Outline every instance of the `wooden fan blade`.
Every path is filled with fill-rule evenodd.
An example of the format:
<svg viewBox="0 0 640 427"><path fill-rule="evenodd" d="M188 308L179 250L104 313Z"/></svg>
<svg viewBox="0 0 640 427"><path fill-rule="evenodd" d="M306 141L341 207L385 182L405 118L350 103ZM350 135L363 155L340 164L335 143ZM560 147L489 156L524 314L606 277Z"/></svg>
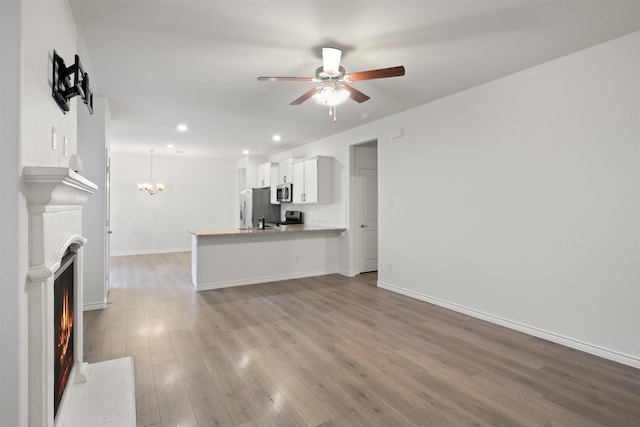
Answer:
<svg viewBox="0 0 640 427"><path fill-rule="evenodd" d="M316 87L311 89L301 96L295 100L290 103L290 105L299 105L307 100L320 91L321 87Z"/></svg>
<svg viewBox="0 0 640 427"><path fill-rule="evenodd" d="M372 70L360 72L352 73L347 77L346 75L344 80L355 82L353 81L358 81L375 79L391 77L401 76L405 75L405 70L403 65L394 67Z"/></svg>
<svg viewBox="0 0 640 427"><path fill-rule="evenodd" d="M316 79L311 77L269 77L261 76L256 79L259 81L296 81L311 82L316 81Z"/></svg>
<svg viewBox="0 0 640 427"><path fill-rule="evenodd" d="M370 97L362 92L356 89L351 86L344 84L343 87L350 93L350 97L355 101L359 103L365 102L366 101L370 99Z"/></svg>

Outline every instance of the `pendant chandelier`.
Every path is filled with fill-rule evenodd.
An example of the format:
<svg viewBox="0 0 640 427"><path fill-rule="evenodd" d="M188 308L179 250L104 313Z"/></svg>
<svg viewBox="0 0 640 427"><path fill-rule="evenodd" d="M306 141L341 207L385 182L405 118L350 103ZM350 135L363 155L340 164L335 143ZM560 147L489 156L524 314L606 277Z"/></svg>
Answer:
<svg viewBox="0 0 640 427"><path fill-rule="evenodd" d="M156 150L150 149L150 181L138 184L138 189L141 191L146 191L149 195L153 195L159 192L164 191L164 184L160 183L154 183L153 176L153 152Z"/></svg>

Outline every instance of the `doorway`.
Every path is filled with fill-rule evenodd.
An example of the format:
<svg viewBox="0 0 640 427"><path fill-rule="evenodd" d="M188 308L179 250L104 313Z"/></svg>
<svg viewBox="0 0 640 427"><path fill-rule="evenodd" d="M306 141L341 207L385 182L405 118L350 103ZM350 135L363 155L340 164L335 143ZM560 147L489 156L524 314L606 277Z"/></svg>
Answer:
<svg viewBox="0 0 640 427"><path fill-rule="evenodd" d="M106 163L105 192L105 202L106 204L105 209L106 219L105 258L105 280L104 297L107 298L110 288L110 246L110 239L112 232L110 226L110 196L111 166L110 149L106 147L105 156Z"/></svg>
<svg viewBox="0 0 640 427"><path fill-rule="evenodd" d="M354 203L355 257L355 274L378 271L378 177L377 154L377 140L353 146L354 195L353 199Z"/></svg>

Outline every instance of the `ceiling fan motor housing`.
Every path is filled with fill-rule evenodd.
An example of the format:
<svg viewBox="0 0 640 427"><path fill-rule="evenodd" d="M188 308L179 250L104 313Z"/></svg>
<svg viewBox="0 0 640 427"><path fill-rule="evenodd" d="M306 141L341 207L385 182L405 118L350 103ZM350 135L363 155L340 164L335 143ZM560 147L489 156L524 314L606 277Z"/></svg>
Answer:
<svg viewBox="0 0 640 427"><path fill-rule="evenodd" d="M317 79L322 81L331 80L341 80L343 79L345 75L345 71L344 67L340 66L337 74L330 74L325 72L323 66L316 68L315 75Z"/></svg>

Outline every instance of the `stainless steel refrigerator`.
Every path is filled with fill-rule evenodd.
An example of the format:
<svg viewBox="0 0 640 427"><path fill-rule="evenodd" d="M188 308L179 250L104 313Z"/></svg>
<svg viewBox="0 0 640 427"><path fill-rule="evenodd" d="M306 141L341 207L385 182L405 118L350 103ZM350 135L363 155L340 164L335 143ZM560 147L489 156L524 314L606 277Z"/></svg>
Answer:
<svg viewBox="0 0 640 427"><path fill-rule="evenodd" d="M239 227L243 229L258 227L258 218L262 216L266 223L276 223L280 222L280 204L270 204L270 188L248 188L240 191Z"/></svg>

